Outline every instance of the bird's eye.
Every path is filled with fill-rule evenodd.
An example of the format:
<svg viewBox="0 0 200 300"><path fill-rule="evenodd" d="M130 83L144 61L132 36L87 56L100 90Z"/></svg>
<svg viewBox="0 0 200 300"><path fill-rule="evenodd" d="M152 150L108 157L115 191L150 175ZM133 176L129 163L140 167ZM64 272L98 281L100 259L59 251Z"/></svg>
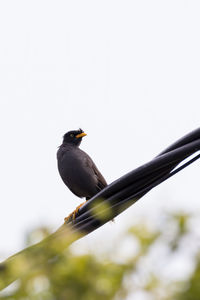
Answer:
<svg viewBox="0 0 200 300"><path fill-rule="evenodd" d="M74 134L70 134L70 137L74 137Z"/></svg>

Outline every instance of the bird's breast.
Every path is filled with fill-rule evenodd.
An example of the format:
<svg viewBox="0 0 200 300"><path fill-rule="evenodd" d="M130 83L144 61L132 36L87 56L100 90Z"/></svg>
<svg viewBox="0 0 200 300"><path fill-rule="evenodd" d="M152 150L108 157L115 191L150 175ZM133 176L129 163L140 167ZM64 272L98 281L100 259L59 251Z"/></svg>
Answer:
<svg viewBox="0 0 200 300"><path fill-rule="evenodd" d="M66 151L59 153L58 154L58 169L61 176L64 182L73 193L80 197L89 197L93 196L96 192L96 177L93 173L91 169L87 167L85 157L81 152L75 150L73 151L68 150L70 151Z"/></svg>

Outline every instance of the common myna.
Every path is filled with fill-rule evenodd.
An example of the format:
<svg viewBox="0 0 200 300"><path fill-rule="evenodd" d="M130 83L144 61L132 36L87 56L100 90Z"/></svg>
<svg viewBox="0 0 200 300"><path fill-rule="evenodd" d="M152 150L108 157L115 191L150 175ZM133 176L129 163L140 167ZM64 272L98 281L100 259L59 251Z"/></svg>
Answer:
<svg viewBox="0 0 200 300"><path fill-rule="evenodd" d="M80 128L79 130L67 132L63 137L63 142L59 148L57 153L58 167L59 172L62 179L68 188L76 195L81 198L85 197L87 201L96 194L106 186L107 186L106 180L104 178L89 155L79 148L81 142L83 137L87 135ZM80 208L80 204L76 211Z"/></svg>

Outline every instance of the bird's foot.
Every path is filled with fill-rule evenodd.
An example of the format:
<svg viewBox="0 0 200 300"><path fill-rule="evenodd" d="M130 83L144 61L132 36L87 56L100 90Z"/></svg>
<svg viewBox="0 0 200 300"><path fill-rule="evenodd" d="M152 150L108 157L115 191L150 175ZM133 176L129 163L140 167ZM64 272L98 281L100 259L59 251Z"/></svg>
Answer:
<svg viewBox="0 0 200 300"><path fill-rule="evenodd" d="M68 223L70 221L74 221L76 217L76 215L81 207L88 201L85 201L78 206L76 208L73 212L69 214L70 215L64 218L65 223Z"/></svg>

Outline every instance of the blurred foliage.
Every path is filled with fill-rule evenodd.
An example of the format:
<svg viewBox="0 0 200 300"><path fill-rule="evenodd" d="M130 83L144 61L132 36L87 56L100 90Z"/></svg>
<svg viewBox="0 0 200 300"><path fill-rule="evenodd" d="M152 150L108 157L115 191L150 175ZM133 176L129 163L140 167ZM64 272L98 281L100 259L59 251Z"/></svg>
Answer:
<svg viewBox="0 0 200 300"><path fill-rule="evenodd" d="M48 251L52 251L52 247L46 247L44 255L48 258L45 263L44 260L38 268L32 268L31 260L35 259L31 255L31 250L27 259L21 259L19 263L26 268L26 274L22 277L0 292L0 299L41 300L64 300L68 299L75 300L88 300L131 299L138 300L142 299L163 300L200 300L200 260L199 239L198 232L195 232L195 222L193 222L193 217L185 214L163 215L158 222L143 220L137 222L115 242L111 241L113 248L109 253L104 252L105 245L101 242L102 250L100 249L94 253L87 252L87 253L80 255L75 254L73 247L63 251L62 239L56 246L54 255L48 253ZM49 234L48 228L39 228L27 235L27 244L35 243L38 238L46 238ZM17 267L11 270L16 273ZM0 269L0 282L1 278L2 270ZM45 248L40 248L43 253ZM29 262L31 267L26 267ZM6 264L1 266L6 268Z"/></svg>

